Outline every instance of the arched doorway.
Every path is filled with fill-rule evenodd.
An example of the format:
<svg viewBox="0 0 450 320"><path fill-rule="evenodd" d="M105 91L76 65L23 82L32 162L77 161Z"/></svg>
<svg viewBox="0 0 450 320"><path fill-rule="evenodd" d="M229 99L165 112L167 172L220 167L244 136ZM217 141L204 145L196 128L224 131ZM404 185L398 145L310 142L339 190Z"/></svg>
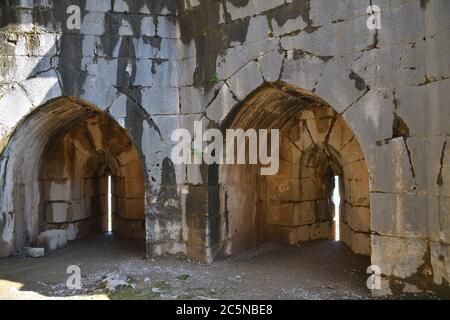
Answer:
<svg viewBox="0 0 450 320"><path fill-rule="evenodd" d="M2 236L0 255L6 255L25 246L34 245L42 232L50 230L66 230L69 241L109 231L125 237L145 240L144 179L140 156L134 144L123 128L107 114L94 106L74 98L63 97L51 101L33 112L17 127L2 154L1 211L4 223L0 231Z"/></svg>
<svg viewBox="0 0 450 320"><path fill-rule="evenodd" d="M210 185L217 183L220 200L219 218L220 238L216 255L232 255L254 247L264 242L273 241L293 245L313 240L326 239L331 240L338 239L348 245L354 253L365 255L371 255L369 176L363 153L356 137L343 118L326 103L312 93L281 83L271 83L263 86L248 97L225 121L221 129L280 129L279 170L276 175L260 176L260 165L232 165L226 164L218 166L218 175L210 174ZM338 220L335 216L336 212L332 198L336 180L339 181L340 207Z"/></svg>

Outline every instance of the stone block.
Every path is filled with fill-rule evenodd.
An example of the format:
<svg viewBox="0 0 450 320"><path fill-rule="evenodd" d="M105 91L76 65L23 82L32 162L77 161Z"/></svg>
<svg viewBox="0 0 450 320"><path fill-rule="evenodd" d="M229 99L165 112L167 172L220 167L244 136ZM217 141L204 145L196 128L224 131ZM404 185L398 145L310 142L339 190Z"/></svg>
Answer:
<svg viewBox="0 0 450 320"><path fill-rule="evenodd" d="M433 276L434 282L438 285L442 285L446 282L447 284L450 283L450 245L441 243L431 242L431 265L433 269Z"/></svg>
<svg viewBox="0 0 450 320"><path fill-rule="evenodd" d="M78 232L77 225L72 223L71 225L70 223L66 230L67 232L67 239L68 241L72 241L76 239L77 237Z"/></svg>
<svg viewBox="0 0 450 320"><path fill-rule="evenodd" d="M424 264L423 258L428 250L428 244L425 240L410 238L397 238L382 236L378 236L372 235L372 264L380 267L383 275L392 276L400 278L407 278L416 274L421 266Z"/></svg>
<svg viewBox="0 0 450 320"><path fill-rule="evenodd" d="M130 146L130 147L125 148L120 154L116 156L116 158L120 164L121 166L125 166L131 163L133 163L138 166L140 166L141 165L137 163L140 159L139 155L135 148Z"/></svg>
<svg viewBox="0 0 450 320"><path fill-rule="evenodd" d="M310 237L309 226L302 226L297 228L297 240L299 243L304 242L306 242L310 240Z"/></svg>
<svg viewBox="0 0 450 320"><path fill-rule="evenodd" d="M370 256L371 254L371 238L370 234L354 232L352 231L350 234L350 246L353 252L357 254L362 255Z"/></svg>
<svg viewBox="0 0 450 320"><path fill-rule="evenodd" d="M326 142L326 139L330 130L333 125L334 121L335 121L333 117L325 115L317 117L314 119L307 119L306 124L313 141L317 144L321 144Z"/></svg>
<svg viewBox="0 0 450 320"><path fill-rule="evenodd" d="M343 20L347 20L354 16L362 16L366 15L367 5L357 0L337 1L331 2L327 0L316 0L311 2L310 17L313 21L315 25L324 25Z"/></svg>
<svg viewBox="0 0 450 320"><path fill-rule="evenodd" d="M220 124L223 122L237 102L230 90L228 85L224 84L219 91L217 96L215 100L208 106L206 110L206 114L207 118Z"/></svg>
<svg viewBox="0 0 450 320"><path fill-rule="evenodd" d="M313 90L317 84L322 74L325 67L326 66L322 60L316 57L312 57L304 59L302 58L296 58L295 52L291 50L288 54L289 59L285 60L282 69L281 80L285 82L290 84L295 85L306 90Z"/></svg>
<svg viewBox="0 0 450 320"><path fill-rule="evenodd" d="M237 255L241 253L256 247L258 244L257 233L255 229L254 229L243 232L234 235L230 240L230 248L227 248L230 255Z"/></svg>
<svg viewBox="0 0 450 320"><path fill-rule="evenodd" d="M342 148L340 152L341 161L343 166L347 165L345 164L350 164L357 161L364 159L364 154L357 139L353 139Z"/></svg>
<svg viewBox="0 0 450 320"><path fill-rule="evenodd" d="M295 144L299 150L306 150L311 147L314 142L310 134L309 134L305 119L300 118L306 114L303 112L301 112L296 120L296 125L293 126L290 132L290 138ZM292 163L298 161L299 157L296 157L296 153L292 153L293 158ZM298 126L298 128L295 127Z"/></svg>
<svg viewBox="0 0 450 320"><path fill-rule="evenodd" d="M296 214L293 209L293 205L294 204L290 203L270 202L267 209L267 222L270 224L284 226L288 226L292 227L298 225L298 219Z"/></svg>
<svg viewBox="0 0 450 320"><path fill-rule="evenodd" d="M76 221L84 219L90 216L90 212L86 209L91 207L91 202L92 198L90 197L84 197L84 198L74 201L71 202L71 215L72 221Z"/></svg>
<svg viewBox="0 0 450 320"><path fill-rule="evenodd" d="M383 28L385 28L389 31L380 36L379 41L381 47L390 47L403 44L407 44L419 41L424 38L425 23L425 15L423 14L422 3L419 1L401 5L395 5L391 2L384 4L389 7L385 12L384 17ZM415 28L410 28L400 21L415 21Z"/></svg>
<svg viewBox="0 0 450 320"><path fill-rule="evenodd" d="M387 143L375 147L371 147L368 151L366 160L371 178L371 191L374 192L404 193L414 191L418 188L412 174L410 162L407 149L403 138L396 138Z"/></svg>
<svg viewBox="0 0 450 320"><path fill-rule="evenodd" d="M60 97L62 94L61 88L58 81L58 74L53 70L52 70L39 74L39 77L27 79L28 80L23 81L21 85L24 90L34 106L38 106L43 104L48 101L54 98ZM1 76L0 81L1 83Z"/></svg>
<svg viewBox="0 0 450 320"><path fill-rule="evenodd" d="M35 258L43 257L45 254L45 248L39 248L25 247L24 249L25 251L30 257Z"/></svg>
<svg viewBox="0 0 450 320"><path fill-rule="evenodd" d="M264 40L268 38L270 30L269 29L269 25L267 19L264 15L259 15L261 16L255 16L250 19L246 37L246 42L249 43Z"/></svg>
<svg viewBox="0 0 450 320"><path fill-rule="evenodd" d="M3 86L0 86L0 95L2 98L0 101L0 115L1 123L5 126L9 128L13 128L21 118L33 108L32 104L23 90L19 86L15 85L7 85Z"/></svg>
<svg viewBox="0 0 450 320"><path fill-rule="evenodd" d="M81 31L83 34L92 35L103 35L105 31L104 24L105 14L101 12L87 12L89 13L85 13L83 18L83 22L81 26Z"/></svg>
<svg viewBox="0 0 450 320"><path fill-rule="evenodd" d="M333 233L332 228L333 223L330 221L331 222L326 222L315 224L309 226L309 236L310 240L314 240L325 239L331 240L332 236Z"/></svg>
<svg viewBox="0 0 450 320"><path fill-rule="evenodd" d="M388 236L405 238L412 237L419 237L424 238L428 237L428 220L427 209L428 201L426 195L416 194L408 194L404 195L398 194L390 194L372 193L371 198L372 207L371 208L371 218L372 222L371 226L372 230L379 234Z"/></svg>
<svg viewBox="0 0 450 320"><path fill-rule="evenodd" d="M145 217L144 199L134 199L120 198L119 197L117 207L118 205L117 212L118 214L125 219L144 219Z"/></svg>
<svg viewBox="0 0 450 320"><path fill-rule="evenodd" d="M122 197L129 199L143 199L144 197L144 183L143 178L128 178L130 179L125 178L119 186L120 193L115 195L119 195Z"/></svg>
<svg viewBox="0 0 450 320"><path fill-rule="evenodd" d="M85 9L88 11L93 12L100 12L104 13L109 11L113 8L111 8L111 4L112 2L108 0L87 0ZM117 6L114 6L114 10L115 8Z"/></svg>
<svg viewBox="0 0 450 320"><path fill-rule="evenodd" d="M262 73L265 81L272 82L277 81L280 77L281 68L283 63L284 58L284 54L277 51L272 51L265 54L259 58L259 62Z"/></svg>
<svg viewBox="0 0 450 320"><path fill-rule="evenodd" d="M255 205L255 200L257 196L256 190L253 185L240 185L234 184L236 185L231 185L227 186L227 209L240 209L244 210L247 209L251 210Z"/></svg>
<svg viewBox="0 0 450 320"><path fill-rule="evenodd" d="M254 208L244 208L242 209L233 209L228 212L228 226L230 235L233 237L238 234L246 232L256 232L255 230L257 226L258 222L258 216L257 216Z"/></svg>
<svg viewBox="0 0 450 320"><path fill-rule="evenodd" d="M184 87L180 88L180 102L181 114L193 114L202 112L203 108L203 102L204 92L202 88L198 88L191 86L187 86L189 87Z"/></svg>
<svg viewBox="0 0 450 320"><path fill-rule="evenodd" d="M48 195L47 199L51 201L68 201L72 199L74 195L72 193L72 180L68 180L56 181L52 180L54 181L46 181L45 183L47 187L48 191Z"/></svg>
<svg viewBox="0 0 450 320"><path fill-rule="evenodd" d="M357 102L343 114L345 120L356 136L358 141L365 150L366 146L374 145L377 141L383 141L392 137L392 126L394 119L394 98L390 92L386 91L378 91L372 90L363 95Z"/></svg>
<svg viewBox="0 0 450 320"><path fill-rule="evenodd" d="M208 199L208 193L209 189L205 187L196 186L192 186L189 188L189 192L186 197L186 213L194 215L199 215L201 214L206 216L208 213L208 207L207 203L204 199Z"/></svg>
<svg viewBox="0 0 450 320"><path fill-rule="evenodd" d="M272 226L268 226L267 232L268 240L273 241L289 245L294 245L298 243L298 237L297 228L288 227L276 226L270 225Z"/></svg>
<svg viewBox="0 0 450 320"><path fill-rule="evenodd" d="M40 246L45 247L45 249L51 251L59 249L65 247L67 244L67 231L65 230L47 230L47 231L40 233L37 239L37 245Z"/></svg>
<svg viewBox="0 0 450 320"><path fill-rule="evenodd" d="M294 214L296 218L295 222L296 224L294 225L300 226L312 224L317 221L316 220L316 215L317 205L316 201L304 201L306 202L296 203L294 206Z"/></svg>
<svg viewBox="0 0 450 320"><path fill-rule="evenodd" d="M146 88L142 90L142 104L146 110L150 115L180 114L179 113L180 104L179 99L179 88L163 87L154 87L150 88Z"/></svg>
<svg viewBox="0 0 450 320"><path fill-rule="evenodd" d="M245 99L249 94L260 86L264 81L261 74L258 64L255 62L250 62L238 72L230 78L227 82L231 90L237 98L241 101Z"/></svg>
<svg viewBox="0 0 450 320"><path fill-rule="evenodd" d="M142 170L141 159L137 159L122 167L121 168L121 175L124 176L128 178L133 178L137 179L142 178Z"/></svg>
<svg viewBox="0 0 450 320"><path fill-rule="evenodd" d="M267 198L274 201L279 201L284 202L291 201L295 199L295 180L287 180L283 177L273 176L267 177L267 183L268 193Z"/></svg>
<svg viewBox="0 0 450 320"><path fill-rule="evenodd" d="M364 180L368 181L369 177L369 174L367 166L365 160L360 160L347 164L345 164L342 168L343 172L343 176L346 178L353 179L357 179Z"/></svg>
<svg viewBox="0 0 450 320"><path fill-rule="evenodd" d="M345 220L351 228L353 230L357 232L369 233L371 226L371 212L370 208L366 207L354 207L347 203L344 203L344 210L343 214L345 215Z"/></svg>
<svg viewBox="0 0 450 320"><path fill-rule="evenodd" d="M271 23L273 31L273 35L276 36L280 36L293 33L294 32L298 32L303 29L307 27L307 24L303 19L301 15L296 16L298 17L291 19L286 20L288 21L284 21L284 19L279 19L280 21L280 25L277 20L279 20L275 18L271 18ZM287 15L287 12L283 13Z"/></svg>
<svg viewBox="0 0 450 320"><path fill-rule="evenodd" d="M370 198L369 183L368 179L351 179L343 178L344 192L344 199L350 203L354 206L361 206L370 207Z"/></svg>
<svg viewBox="0 0 450 320"><path fill-rule="evenodd" d="M334 148L337 152L341 152L344 146L354 139L355 139L354 135L352 131L347 124L345 120L341 117L337 117L333 126L331 130L327 144Z"/></svg>
<svg viewBox="0 0 450 320"><path fill-rule="evenodd" d="M230 13L231 19L235 20L261 13L268 11L280 6L284 5L284 0L258 0L256 1L251 1L247 2L247 5L243 6L236 2L227 2L226 5L227 11Z"/></svg>
<svg viewBox="0 0 450 320"><path fill-rule="evenodd" d="M48 223L62 223L67 221L68 220L68 216L69 204L65 202L48 202L46 205L46 219Z"/></svg>
<svg viewBox="0 0 450 320"><path fill-rule="evenodd" d="M350 236L351 230L347 224L341 221L340 228L340 241L341 241L347 245L349 247L351 247L351 240Z"/></svg>
<svg viewBox="0 0 450 320"><path fill-rule="evenodd" d="M169 16L158 16L158 35L163 38L180 38L180 28L178 23L177 22L175 17Z"/></svg>

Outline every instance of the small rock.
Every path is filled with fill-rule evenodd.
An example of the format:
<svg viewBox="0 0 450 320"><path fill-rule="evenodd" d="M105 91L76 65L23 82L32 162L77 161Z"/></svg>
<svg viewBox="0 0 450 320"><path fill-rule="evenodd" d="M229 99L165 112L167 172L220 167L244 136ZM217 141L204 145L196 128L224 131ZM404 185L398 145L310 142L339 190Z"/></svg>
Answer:
<svg viewBox="0 0 450 320"><path fill-rule="evenodd" d="M65 247L67 244L67 231L65 230L48 230L38 235L37 244L44 247L48 250L51 251Z"/></svg>
<svg viewBox="0 0 450 320"><path fill-rule="evenodd" d="M145 283L150 282L150 278L146 277L145 279L144 277L144 281Z"/></svg>
<svg viewBox="0 0 450 320"><path fill-rule="evenodd" d="M36 248L26 247L25 250L28 255L33 258L36 258L43 257L45 253L45 248Z"/></svg>

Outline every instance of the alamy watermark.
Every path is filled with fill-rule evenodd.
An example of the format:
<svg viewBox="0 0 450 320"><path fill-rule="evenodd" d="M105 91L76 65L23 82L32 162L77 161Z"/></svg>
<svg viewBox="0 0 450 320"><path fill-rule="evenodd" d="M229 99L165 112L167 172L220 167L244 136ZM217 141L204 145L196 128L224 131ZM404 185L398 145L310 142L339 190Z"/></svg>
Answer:
<svg viewBox="0 0 450 320"><path fill-rule="evenodd" d="M370 276L367 280L367 288L371 290L380 290L381 288L381 269L379 266L375 265L370 265L367 270L367 274L370 274Z"/></svg>
<svg viewBox="0 0 450 320"><path fill-rule="evenodd" d="M220 129L209 129L203 132L203 127L201 122L197 121L194 124L194 136L192 137L191 132L186 129L175 129L171 136L171 140L178 143L173 148L171 154L171 159L173 163L177 165L186 164L200 164L204 163L209 165L218 164L242 164L261 165L260 171L261 175L276 175L279 169L279 129L274 129L270 130L266 129L249 129L245 131L242 129L227 129L225 132L225 139Z"/></svg>
<svg viewBox="0 0 450 320"><path fill-rule="evenodd" d="M71 5L67 7L66 13L69 15L66 21L66 25L69 30L81 30L81 8L77 5ZM371 30L381 30L381 8L377 5L370 5L367 9L367 14L370 16L367 20L367 27Z"/></svg>
<svg viewBox="0 0 450 320"><path fill-rule="evenodd" d="M68 5L66 12L69 16L67 19L66 23L67 29L72 30L79 30L81 27L81 10L79 6L75 5L70 5L69 7Z"/></svg>
<svg viewBox="0 0 450 320"><path fill-rule="evenodd" d="M71 265L67 267L66 272L66 273L71 275L67 278L66 285L69 290L79 290L82 288L81 279L81 270L79 266L75 265Z"/></svg>
<svg viewBox="0 0 450 320"><path fill-rule="evenodd" d="M367 14L369 14L369 18L367 20L367 28L370 30L380 30L381 28L381 8L376 5L372 5L367 8Z"/></svg>

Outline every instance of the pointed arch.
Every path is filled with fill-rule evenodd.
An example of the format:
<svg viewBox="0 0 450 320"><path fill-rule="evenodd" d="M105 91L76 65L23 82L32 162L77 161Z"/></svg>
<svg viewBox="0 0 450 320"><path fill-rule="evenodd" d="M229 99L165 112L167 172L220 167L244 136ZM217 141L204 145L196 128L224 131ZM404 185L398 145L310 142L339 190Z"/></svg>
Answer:
<svg viewBox="0 0 450 320"><path fill-rule="evenodd" d="M371 249L370 220L370 199L369 174L363 152L357 138L342 116L323 100L311 92L280 82L264 84L249 95L246 99L235 106L218 126L223 130L230 129L280 129L280 167L277 175L262 177L258 165L222 165L210 167L209 173L210 199L219 199L220 205L215 207L208 214L214 218L216 232L210 232L216 237L210 240L212 251L212 256L231 255L253 247L265 241L274 241L290 244L294 244L317 239L332 239L334 235L334 212L331 200L333 184L330 174L341 176L343 185L340 215L340 238L356 253L370 255Z"/></svg>
<svg viewBox="0 0 450 320"><path fill-rule="evenodd" d="M25 246L34 244L40 232L53 229L66 230L68 238L72 240L94 233L103 232L107 210L107 177L111 176L113 183L113 231L124 236L145 240L144 176L141 156L128 133L114 119L97 107L81 100L70 97L60 97L50 101L32 112L18 124L0 158L1 167L0 200L0 255L6 255Z"/></svg>

